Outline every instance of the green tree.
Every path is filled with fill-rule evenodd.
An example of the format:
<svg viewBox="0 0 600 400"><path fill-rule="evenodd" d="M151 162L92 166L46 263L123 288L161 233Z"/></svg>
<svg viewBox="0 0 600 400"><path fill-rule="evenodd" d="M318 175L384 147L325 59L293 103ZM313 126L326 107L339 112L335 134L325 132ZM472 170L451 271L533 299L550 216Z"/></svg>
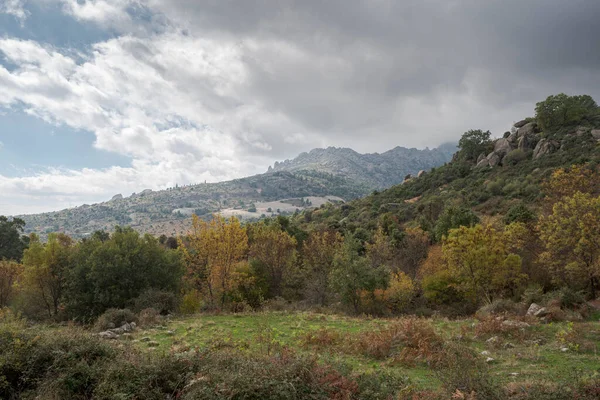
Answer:
<svg viewBox="0 0 600 400"><path fill-rule="evenodd" d="M492 149L491 131L473 130L469 130L463 134L458 144L459 150L459 158L466 161L475 161L481 153L488 154Z"/></svg>
<svg viewBox="0 0 600 400"><path fill-rule="evenodd" d="M182 275L182 266L179 253L161 246L157 239L149 235L142 236L131 228L116 227L115 231L108 240L103 241L99 238L88 239L78 245L74 257L73 268L69 271L67 288L65 296L67 309L71 317L87 320L100 314L109 308L123 308L131 306L136 298L149 289L156 289L177 293Z"/></svg>
<svg viewBox="0 0 600 400"><path fill-rule="evenodd" d="M15 261L20 262L23 256L23 252L27 247L29 240L27 236L22 235L26 223L21 218L13 218L9 220L6 216L0 216L0 259L14 260Z"/></svg>
<svg viewBox="0 0 600 400"><path fill-rule="evenodd" d="M347 238L344 243L343 247L336 252L334 259L329 281L334 292L338 294L344 304L351 307L355 313L361 312L361 299L363 293L373 294L376 289L385 289L387 286L387 280L389 274L383 265L375 266L365 257L360 257L357 250L362 246L355 238Z"/></svg>
<svg viewBox="0 0 600 400"><path fill-rule="evenodd" d="M439 242L446 236L451 229L458 228L462 226L471 227L480 222L479 219L471 209L463 207L450 206L443 211L436 223L434 230L434 239Z"/></svg>
<svg viewBox="0 0 600 400"><path fill-rule="evenodd" d="M593 98L588 95L569 96L563 93L550 96L545 100L537 103L535 109L537 122L544 131L551 130L564 126L579 123L583 118L598 113L598 107Z"/></svg>

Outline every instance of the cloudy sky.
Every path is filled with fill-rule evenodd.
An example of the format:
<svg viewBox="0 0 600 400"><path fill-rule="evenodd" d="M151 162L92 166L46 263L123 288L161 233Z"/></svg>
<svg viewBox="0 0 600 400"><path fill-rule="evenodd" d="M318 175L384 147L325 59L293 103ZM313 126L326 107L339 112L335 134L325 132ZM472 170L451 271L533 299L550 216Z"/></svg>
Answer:
<svg viewBox="0 0 600 400"><path fill-rule="evenodd" d="M515 121L533 114L534 103L554 93L589 94L600 101L600 0L64 0L0 0L0 214L33 213L106 200L116 193L130 194L146 188L159 189L179 184L231 179L265 171L268 165L320 146L344 146L363 152L381 152L398 145L419 148L457 140L464 130L482 128L500 136Z"/></svg>

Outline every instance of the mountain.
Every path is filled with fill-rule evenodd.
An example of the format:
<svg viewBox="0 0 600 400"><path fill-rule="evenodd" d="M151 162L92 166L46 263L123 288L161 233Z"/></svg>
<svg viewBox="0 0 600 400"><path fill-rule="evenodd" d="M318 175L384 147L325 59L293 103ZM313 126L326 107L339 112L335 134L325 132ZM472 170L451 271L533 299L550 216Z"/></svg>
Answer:
<svg viewBox="0 0 600 400"><path fill-rule="evenodd" d="M421 150L411 148L397 147L383 153L361 154L351 149L331 147L314 149L309 152L302 153L294 159L275 163L273 167L269 167L269 172L278 171L287 171L292 172L306 170L318 171L341 176L375 189L386 188L402 182L408 174L417 175L419 171L427 171L434 167L440 166L449 161L457 149L456 144L446 143L437 148Z"/></svg>
<svg viewBox="0 0 600 400"><path fill-rule="evenodd" d="M214 212L227 216L234 215L246 220L256 219L266 216L292 214L298 211L328 203L337 203L361 197L376 189L388 187L402 181L407 174L415 174L420 170L429 170L450 160L454 145L443 145L439 149L427 150L409 149L398 147L381 154L361 154L346 148L315 149L294 159L278 163L266 173L225 182L179 186L160 191L144 190L127 197L117 193L110 201L47 213L19 216L25 220L27 233L35 232L43 237L50 232L63 232L77 238L86 236L97 230L112 230L115 225L129 225L144 233L174 235L185 233L189 227L192 213L208 218Z"/></svg>

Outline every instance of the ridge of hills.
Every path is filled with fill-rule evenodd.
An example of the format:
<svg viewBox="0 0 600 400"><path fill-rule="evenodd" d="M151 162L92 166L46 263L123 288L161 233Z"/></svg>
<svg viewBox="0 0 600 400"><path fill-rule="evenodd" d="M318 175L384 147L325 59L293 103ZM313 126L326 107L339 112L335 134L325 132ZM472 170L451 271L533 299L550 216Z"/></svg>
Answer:
<svg viewBox="0 0 600 400"><path fill-rule="evenodd" d="M143 233L174 235L185 233L189 226L191 213L207 217L214 213L230 216L234 215L245 220L252 220L267 216L286 215L328 203L338 203L361 197L376 189L383 189L403 181L406 176L441 165L449 161L456 146L445 144L436 149L421 150L398 147L381 154L360 154L348 148L337 148L315 149L292 160L277 163L265 173L224 182L180 186L157 191L147 189L127 197L118 194L108 201L91 205L86 204L73 208L52 212L18 216L26 222L26 233L35 233L43 237L50 232L63 232L75 238L83 237L97 230L111 231L115 225L128 225Z"/></svg>

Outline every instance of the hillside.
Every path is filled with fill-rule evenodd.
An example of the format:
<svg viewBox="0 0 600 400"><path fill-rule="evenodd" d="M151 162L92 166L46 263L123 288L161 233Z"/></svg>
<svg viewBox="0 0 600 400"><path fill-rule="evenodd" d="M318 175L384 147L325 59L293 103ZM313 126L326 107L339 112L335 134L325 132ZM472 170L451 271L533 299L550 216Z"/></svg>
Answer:
<svg viewBox="0 0 600 400"><path fill-rule="evenodd" d="M328 207L313 211L299 222L310 221L308 230L321 225L337 228L343 233L361 231L362 236L371 234L385 221L394 220L398 225L420 227L434 236L435 225L443 211L452 207L470 209L481 218L502 218L512 210L524 207L536 214L544 205L545 194L543 185L557 168L568 168L574 165L584 165L597 175L600 162L600 115L595 111L585 117L576 120L546 125L532 117L519 121L499 139L491 140L489 132L470 131L463 135L464 145L447 164L398 185L337 207Z"/></svg>
<svg viewBox="0 0 600 400"><path fill-rule="evenodd" d="M286 160L282 162L276 162L273 167L269 167L269 171L287 171L292 172L304 170L313 170L341 176L373 188L386 188L396 184L402 183L407 175L417 175L419 171L427 171L432 168L443 164L449 161L456 150L456 145L448 143L433 149L420 150L413 148L396 147L383 153L360 154L351 149L330 147L325 149L315 149L301 154L293 160Z"/></svg>
<svg viewBox="0 0 600 400"><path fill-rule="evenodd" d="M50 232L60 231L75 237L83 237L97 230L112 230L115 225L128 225L143 233L174 235L184 234L189 226L191 213L208 216L216 212L228 216L235 215L246 220L258 219L265 216L294 214L294 212L328 203L341 202L366 195L376 188L387 187L402 181L406 174L440 165L450 160L451 154L445 145L439 149L427 150L406 149L398 147L383 154L359 154L350 149L317 149L301 155L294 160L276 164L276 168L266 173L225 182L182 186L160 191L145 190L127 197L117 194L109 201L91 205L85 204L74 208L48 213L20 216L26 223L26 233L34 232L44 236ZM350 158L343 154L354 154Z"/></svg>

